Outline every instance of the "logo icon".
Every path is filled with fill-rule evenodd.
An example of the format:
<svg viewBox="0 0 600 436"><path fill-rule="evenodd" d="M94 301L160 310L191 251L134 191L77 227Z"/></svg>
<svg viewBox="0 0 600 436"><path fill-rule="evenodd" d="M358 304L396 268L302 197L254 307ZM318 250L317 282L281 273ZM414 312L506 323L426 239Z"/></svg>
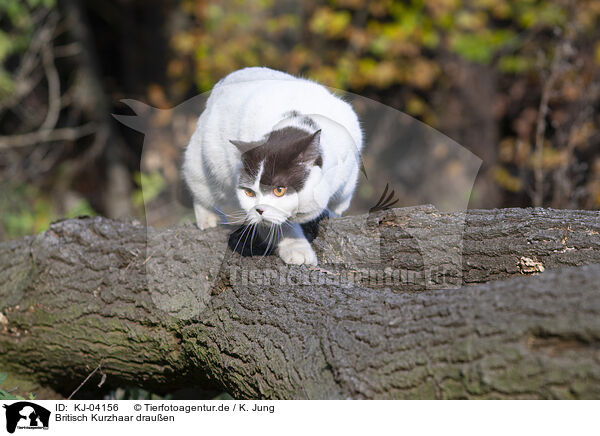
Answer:
<svg viewBox="0 0 600 436"><path fill-rule="evenodd" d="M2 405L6 410L6 428L9 433L14 433L17 428L22 429L48 429L49 421L51 412L43 407L31 402L21 401L8 405Z"/></svg>

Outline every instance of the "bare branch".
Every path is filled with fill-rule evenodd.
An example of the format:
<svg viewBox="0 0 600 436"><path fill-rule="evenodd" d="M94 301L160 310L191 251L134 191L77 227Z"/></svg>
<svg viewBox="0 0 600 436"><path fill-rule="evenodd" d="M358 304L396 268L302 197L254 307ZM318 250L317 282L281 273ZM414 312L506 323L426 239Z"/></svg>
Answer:
<svg viewBox="0 0 600 436"><path fill-rule="evenodd" d="M0 100L0 112L8 109L15 105L22 99L31 93L31 92L39 82L40 76L33 72L40 66L40 55L42 48L51 44L58 19L58 13L51 13L46 16L46 12L40 11L45 12L38 17L34 17L34 21L40 21L45 20L31 38L31 42L25 53L23 54L22 59L12 79L15 84L15 89L14 93Z"/></svg>
<svg viewBox="0 0 600 436"><path fill-rule="evenodd" d="M567 42L563 41L556 49L550 68L549 74L543 85L542 92L537 114L534 153L534 189L532 197L532 202L534 207L540 207L543 205L544 189L544 175L543 160L544 144L546 128L546 118L549 112L549 103L553 90L562 71L562 64L565 53Z"/></svg>
<svg viewBox="0 0 600 436"><path fill-rule="evenodd" d="M75 56L81 53L81 45L77 42L67 44L54 47L54 57L57 58Z"/></svg>
<svg viewBox="0 0 600 436"><path fill-rule="evenodd" d="M54 61L54 57L52 45L48 44L44 48L42 52L43 64L48 86L48 110L44 121L39 130L41 131L53 129L58 121L61 108L61 97L60 80Z"/></svg>
<svg viewBox="0 0 600 436"><path fill-rule="evenodd" d="M102 374L102 381L100 385L103 384L106 375L102 372L101 368L103 362L101 361L98 365L83 381L70 395L67 399L67 400L71 400L72 398L89 379L99 370Z"/></svg>
<svg viewBox="0 0 600 436"><path fill-rule="evenodd" d="M68 127L51 130L40 130L33 132L24 134L7 136L0 136L0 149L24 147L27 146L34 145L41 142L64 141L73 141L85 136L89 135L95 132L97 123L91 122L77 127Z"/></svg>

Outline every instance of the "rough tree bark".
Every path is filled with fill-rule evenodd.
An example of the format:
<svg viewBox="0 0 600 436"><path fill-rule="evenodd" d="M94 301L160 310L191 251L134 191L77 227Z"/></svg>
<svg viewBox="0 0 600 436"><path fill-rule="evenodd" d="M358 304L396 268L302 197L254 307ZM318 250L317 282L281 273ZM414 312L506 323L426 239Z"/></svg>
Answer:
<svg viewBox="0 0 600 436"><path fill-rule="evenodd" d="M202 232L191 226L156 230L133 223L94 218L60 221L39 235L0 245L0 370L26 377L67 394L101 362L109 385L137 385L159 393L190 385L224 390L239 398L600 398L600 265L581 265L600 263L600 216L597 212L515 209L442 213L430 207L391 210L365 216L322 221L315 243L320 267L286 266L274 256L243 258L226 249L227 227ZM464 232L461 257L457 229ZM386 268L393 273L380 281L378 276ZM463 281L460 288L435 289Z"/></svg>

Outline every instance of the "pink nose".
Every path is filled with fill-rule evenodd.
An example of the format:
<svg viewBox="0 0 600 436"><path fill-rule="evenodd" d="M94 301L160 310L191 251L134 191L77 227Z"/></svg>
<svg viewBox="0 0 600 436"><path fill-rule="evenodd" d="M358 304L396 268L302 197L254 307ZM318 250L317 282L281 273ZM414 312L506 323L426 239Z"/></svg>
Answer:
<svg viewBox="0 0 600 436"><path fill-rule="evenodd" d="M264 210L265 209L257 208L256 207L256 211L261 215L263 214Z"/></svg>

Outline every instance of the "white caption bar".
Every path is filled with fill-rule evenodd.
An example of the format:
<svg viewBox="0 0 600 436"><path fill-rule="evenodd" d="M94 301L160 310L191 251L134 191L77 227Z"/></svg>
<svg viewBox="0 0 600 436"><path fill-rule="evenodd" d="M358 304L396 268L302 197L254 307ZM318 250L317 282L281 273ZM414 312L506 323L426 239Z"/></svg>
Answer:
<svg viewBox="0 0 600 436"><path fill-rule="evenodd" d="M596 419L599 403L591 401L325 401L82 401L0 401L3 407L0 411L0 434L31 435L105 435L112 430L119 433L143 431L143 435L164 435L166 431L189 431L194 429L194 434L204 434L226 430L225 434L264 435L280 435L284 432L311 434L407 434L484 435L531 434L557 435L572 434L600 434Z"/></svg>

